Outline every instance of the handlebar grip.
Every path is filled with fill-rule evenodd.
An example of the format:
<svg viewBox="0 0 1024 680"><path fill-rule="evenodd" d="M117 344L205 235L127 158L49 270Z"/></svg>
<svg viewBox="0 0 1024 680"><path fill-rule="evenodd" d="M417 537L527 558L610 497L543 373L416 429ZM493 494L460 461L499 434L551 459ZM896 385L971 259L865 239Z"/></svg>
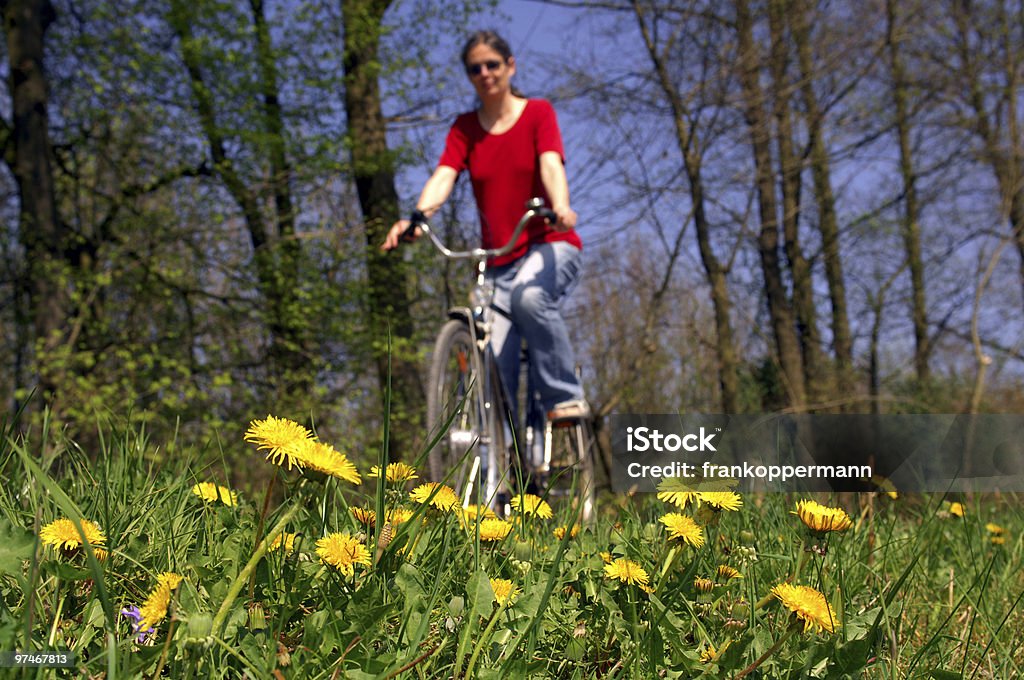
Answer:
<svg viewBox="0 0 1024 680"><path fill-rule="evenodd" d="M558 218L552 209L546 208L540 208L536 211L538 215L543 218L550 223L556 223Z"/></svg>
<svg viewBox="0 0 1024 680"><path fill-rule="evenodd" d="M409 219L410 224L399 238L400 242L411 243L415 241L415 231L418 226L426 223L427 219L424 213L418 209L413 211Z"/></svg>

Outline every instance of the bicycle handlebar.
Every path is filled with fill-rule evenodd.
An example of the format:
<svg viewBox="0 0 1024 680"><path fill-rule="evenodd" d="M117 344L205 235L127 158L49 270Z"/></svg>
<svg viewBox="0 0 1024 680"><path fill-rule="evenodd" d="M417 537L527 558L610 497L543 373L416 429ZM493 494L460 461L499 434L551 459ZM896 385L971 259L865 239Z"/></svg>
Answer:
<svg viewBox="0 0 1024 680"><path fill-rule="evenodd" d="M418 210L414 211L410 220L410 225L399 239L411 242L413 233L418 226L427 234L434 246L446 257L453 259L482 259L502 256L510 252L528 223L535 217L541 217L552 222L557 221L557 217L552 210L544 206L544 200L536 197L528 200L525 206L526 211L516 226L508 242L499 248L486 249L482 248L460 251L453 251L446 247L434 233L422 212Z"/></svg>

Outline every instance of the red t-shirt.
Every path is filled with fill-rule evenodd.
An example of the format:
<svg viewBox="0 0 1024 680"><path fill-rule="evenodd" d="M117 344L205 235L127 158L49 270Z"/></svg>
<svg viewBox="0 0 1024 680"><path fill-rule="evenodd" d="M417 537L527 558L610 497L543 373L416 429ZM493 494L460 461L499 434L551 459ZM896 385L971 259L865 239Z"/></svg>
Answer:
<svg viewBox="0 0 1024 680"><path fill-rule="evenodd" d="M459 172L468 169L480 218L484 248L500 247L507 242L524 212L526 201L533 197L542 197L550 206L550 200L541 180L539 156L546 151L555 151L564 159L563 146L554 109L547 100L529 99L518 120L502 134L491 134L484 130L475 111L460 115L450 129L439 165L448 166ZM504 256L492 259L490 263L495 266L509 263L524 255L531 244L566 240L578 248L583 248L576 230L559 231L538 218L529 223L512 250Z"/></svg>

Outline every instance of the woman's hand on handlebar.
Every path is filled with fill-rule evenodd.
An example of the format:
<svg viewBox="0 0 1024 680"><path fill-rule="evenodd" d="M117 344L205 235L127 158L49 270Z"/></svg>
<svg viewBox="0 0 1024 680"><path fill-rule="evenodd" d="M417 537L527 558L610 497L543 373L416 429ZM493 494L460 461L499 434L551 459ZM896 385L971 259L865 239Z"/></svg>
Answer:
<svg viewBox="0 0 1024 680"><path fill-rule="evenodd" d="M557 219L551 223L558 231L567 231L575 227L578 219L577 213L568 205L552 207L552 211L555 215Z"/></svg>
<svg viewBox="0 0 1024 680"><path fill-rule="evenodd" d="M422 234L422 230L418 226L410 232L409 228L412 223L407 219L396 221L390 229L383 244L381 246L381 250L388 251L395 249L401 242L412 242Z"/></svg>

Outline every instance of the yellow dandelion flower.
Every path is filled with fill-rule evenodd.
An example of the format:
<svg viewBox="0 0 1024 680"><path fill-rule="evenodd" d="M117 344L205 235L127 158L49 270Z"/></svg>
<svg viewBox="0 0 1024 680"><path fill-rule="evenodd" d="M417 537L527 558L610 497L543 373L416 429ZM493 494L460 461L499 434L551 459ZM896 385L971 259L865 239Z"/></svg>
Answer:
<svg viewBox="0 0 1024 680"><path fill-rule="evenodd" d="M489 579L497 603L501 606L505 606L512 603L522 591L513 585L512 581L504 579L493 579Z"/></svg>
<svg viewBox="0 0 1024 680"><path fill-rule="evenodd" d="M990 522L984 526L990 535L990 543L997 545L1001 545L1005 544L1006 538L1006 530L1002 527L996 524Z"/></svg>
<svg viewBox="0 0 1024 680"><path fill-rule="evenodd" d="M720 581L729 581L727 580L742 578L742 574L734 568L728 565L718 565L716 572L716 578Z"/></svg>
<svg viewBox="0 0 1024 680"><path fill-rule="evenodd" d="M668 529L670 539L678 539L694 547L699 548L704 544L705 540L702 529L690 517L676 513L669 513L659 518L659 521L663 523Z"/></svg>
<svg viewBox="0 0 1024 680"><path fill-rule="evenodd" d="M361 484L361 478L356 468L345 455L339 452L331 445L312 439L297 440L284 448L285 453L296 459L301 466L355 484Z"/></svg>
<svg viewBox="0 0 1024 680"><path fill-rule="evenodd" d="M786 583L782 583L772 588L771 593L788 609L799 619L804 622L804 631L813 628L818 628L834 634L839 625L834 611L822 593L808 586L796 586Z"/></svg>
<svg viewBox="0 0 1024 680"><path fill-rule="evenodd" d="M83 534L79 532L72 520L65 518L60 518L41 528L39 536L43 544L51 546L60 551L70 552L77 549L83 545ZM106 538L98 524L89 520L81 519L80 521L84 537L95 550L106 543Z"/></svg>
<svg viewBox="0 0 1024 680"><path fill-rule="evenodd" d="M958 502L951 502L949 508L949 514L962 518L965 516L965 509L963 505Z"/></svg>
<svg viewBox="0 0 1024 680"><path fill-rule="evenodd" d="M155 627L166 617L173 592L179 585L184 577L172 572L164 572L157 576L157 584L139 609L141 618L138 624L140 631Z"/></svg>
<svg viewBox="0 0 1024 680"><path fill-rule="evenodd" d="M510 499L512 508L524 514L531 515L535 515L543 519L549 519L553 516L551 507L547 502L532 494L521 494Z"/></svg>
<svg viewBox="0 0 1024 680"><path fill-rule="evenodd" d="M567 530L567 526L560 526L553 529L553 534L559 541L563 540ZM569 531L570 538L575 538L578 534L580 527L578 524L574 524Z"/></svg>
<svg viewBox="0 0 1024 680"><path fill-rule="evenodd" d="M194 485L191 490L193 494L208 502L215 502L219 501L228 506L232 506L237 505L237 494L227 487L217 485L211 482L202 482Z"/></svg>
<svg viewBox="0 0 1024 680"><path fill-rule="evenodd" d="M442 484L434 482L429 482L416 487L410 494L410 498L414 501L421 504L427 503L429 498L430 504L440 510L447 512L451 512L457 509L460 503L457 495L452 488Z"/></svg>
<svg viewBox="0 0 1024 680"><path fill-rule="evenodd" d="M343 573L350 577L354 575L354 565L359 564L366 566L370 565L370 555L366 547L357 539L347 533L331 533L317 541L317 553L323 562L336 568Z"/></svg>
<svg viewBox="0 0 1024 680"><path fill-rule="evenodd" d="M822 505L812 500L804 500L797 503L796 510L790 513L797 515L806 526L816 532L844 531L852 527L853 523L848 514L842 508L833 508Z"/></svg>
<svg viewBox="0 0 1024 680"><path fill-rule="evenodd" d="M513 529L513 525L509 522L499 519L485 519L480 522L480 539L483 541L500 541L505 539Z"/></svg>
<svg viewBox="0 0 1024 680"><path fill-rule="evenodd" d="M700 654L700 661L703 663L710 663L722 655L731 643L727 641L720 649L717 649L713 646L709 644Z"/></svg>
<svg viewBox="0 0 1024 680"><path fill-rule="evenodd" d="M387 464L385 471L385 478L388 483L400 483L419 478L418 477L417 471L411 466L403 462L396 462ZM380 470L379 466L372 466L368 477L373 478L378 478Z"/></svg>
<svg viewBox="0 0 1024 680"><path fill-rule="evenodd" d="M367 526L371 526L375 525L376 518L376 514L374 510L354 506L349 508L350 512L355 519L360 523Z"/></svg>
<svg viewBox="0 0 1024 680"><path fill-rule="evenodd" d="M312 439L313 435L307 428L293 421L268 415L265 420L252 420L243 440L256 444L258 450L268 450L267 459L280 466L290 469L295 466L301 469L302 465L301 461L297 460L289 450L290 446L299 441Z"/></svg>
<svg viewBox="0 0 1024 680"><path fill-rule="evenodd" d="M649 578L647 572L637 563L631 560L623 558L619 558L604 567L605 574L608 578L621 580L619 581L633 585L648 586L648 582Z"/></svg>
<svg viewBox="0 0 1024 680"><path fill-rule="evenodd" d="M405 508L394 508L386 511L386 521L394 525L402 524L407 521L412 517L413 513L412 511Z"/></svg>
<svg viewBox="0 0 1024 680"><path fill-rule="evenodd" d="M600 557L605 564L611 564L613 560L612 553L605 551L601 551L599 554Z"/></svg>
<svg viewBox="0 0 1024 680"><path fill-rule="evenodd" d="M704 492L699 492L699 500L702 504L706 504L717 510L737 511L742 505L742 500L739 494L732 491L706 491Z"/></svg>
<svg viewBox="0 0 1024 680"><path fill-rule="evenodd" d="M157 576L158 585L166 586L172 590L176 589L183 579L182 575L172 572L163 572Z"/></svg>
<svg viewBox="0 0 1024 680"><path fill-rule="evenodd" d="M714 582L710 579L703 577L695 577L694 582L694 588L700 593L711 593L714 587Z"/></svg>
<svg viewBox="0 0 1024 680"><path fill-rule="evenodd" d="M472 504L458 510L457 515L463 528L469 528L476 523L478 519L497 519L496 514L488 508Z"/></svg>
<svg viewBox="0 0 1024 680"><path fill-rule="evenodd" d="M268 552L274 552L283 549L284 552L291 553L294 551L295 546L294 546L297 535L294 533L282 532L273 540L268 548Z"/></svg>
<svg viewBox="0 0 1024 680"><path fill-rule="evenodd" d="M662 501L673 504L683 510L690 503L696 503L698 500L698 493L688 484L674 477L666 477L659 483L657 498Z"/></svg>
<svg viewBox="0 0 1024 680"><path fill-rule="evenodd" d="M462 508L461 516L466 524L474 523L478 517L485 519L497 519L496 514L489 507L472 504Z"/></svg>
<svg viewBox="0 0 1024 680"><path fill-rule="evenodd" d="M659 500L673 504L681 509L685 509L688 503L696 503L698 499L698 493L690 491L677 491L673 492L660 492L656 495Z"/></svg>

